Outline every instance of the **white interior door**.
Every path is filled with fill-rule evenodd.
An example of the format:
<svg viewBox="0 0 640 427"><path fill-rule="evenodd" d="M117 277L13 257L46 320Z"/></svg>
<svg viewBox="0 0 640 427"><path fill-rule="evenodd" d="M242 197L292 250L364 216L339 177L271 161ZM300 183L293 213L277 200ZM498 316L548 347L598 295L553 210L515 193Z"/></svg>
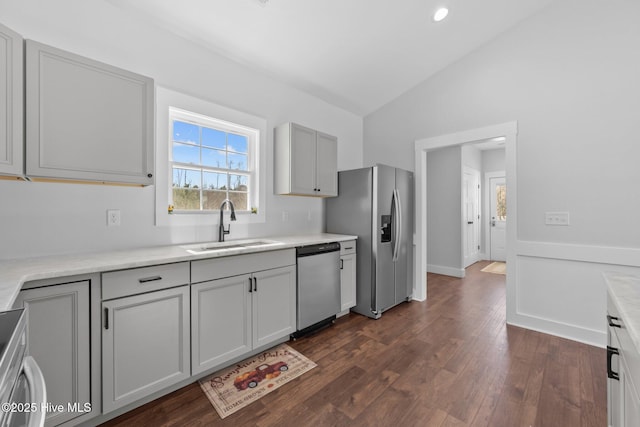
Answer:
<svg viewBox="0 0 640 427"><path fill-rule="evenodd" d="M479 220L480 204L480 172L470 168L464 167L463 184L463 240L464 266L465 268L479 260L480 224Z"/></svg>
<svg viewBox="0 0 640 427"><path fill-rule="evenodd" d="M490 259L494 261L506 261L506 221L507 217L506 206L506 182L505 177L492 177L490 180L490 222L489 226L490 232Z"/></svg>

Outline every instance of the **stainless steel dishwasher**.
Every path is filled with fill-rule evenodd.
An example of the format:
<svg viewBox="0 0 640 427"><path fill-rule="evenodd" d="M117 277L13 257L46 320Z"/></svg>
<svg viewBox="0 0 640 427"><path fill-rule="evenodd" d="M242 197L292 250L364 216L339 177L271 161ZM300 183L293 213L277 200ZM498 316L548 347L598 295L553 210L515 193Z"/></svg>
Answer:
<svg viewBox="0 0 640 427"><path fill-rule="evenodd" d="M297 332L291 336L295 338L328 325L333 322L340 311L341 305L340 276L340 244L336 242L323 244L311 245L297 248Z"/></svg>

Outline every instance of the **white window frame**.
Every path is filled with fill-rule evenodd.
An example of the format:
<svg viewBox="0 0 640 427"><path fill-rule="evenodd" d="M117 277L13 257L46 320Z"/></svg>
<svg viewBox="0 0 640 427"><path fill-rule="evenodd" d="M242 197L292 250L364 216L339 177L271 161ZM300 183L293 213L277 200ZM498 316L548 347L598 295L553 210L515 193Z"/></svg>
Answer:
<svg viewBox="0 0 640 427"><path fill-rule="evenodd" d="M171 128L170 132L169 153L169 161L170 165L168 170L170 183L173 181L173 166L181 167L179 168L203 171L219 172L231 174L246 175L248 178L248 204L247 209L239 209L236 205L236 213L250 212L252 208L258 207L258 192L256 189L256 183L258 183L256 161L257 146L260 134L258 130L219 119L206 116L174 107L169 107L169 120ZM226 168L220 168L208 167L202 164L194 165L179 163L174 163L172 158L173 136L173 121L179 121L192 124L199 126L222 131L226 133L231 133L247 137L247 170L234 170ZM206 210L202 209L196 210L180 210L176 208L173 212L175 214L189 214L210 213L219 212L219 210ZM172 199L173 195L172 188L170 184L168 194L169 204L174 205Z"/></svg>
<svg viewBox="0 0 640 427"><path fill-rule="evenodd" d="M254 167L254 173L249 207L257 207L257 214L249 211L237 211L237 224L250 223L264 223L266 219L266 187L266 167L267 123L265 119L232 109L195 97L157 86L156 93L156 168L155 197L156 213L155 217L157 226L196 226L217 224L219 210L182 211L178 213L169 213L168 207L171 203L172 187L173 178L171 157L172 145L172 126L170 109L202 118L214 118L219 123L223 123L245 129L251 129L256 132L252 160Z"/></svg>

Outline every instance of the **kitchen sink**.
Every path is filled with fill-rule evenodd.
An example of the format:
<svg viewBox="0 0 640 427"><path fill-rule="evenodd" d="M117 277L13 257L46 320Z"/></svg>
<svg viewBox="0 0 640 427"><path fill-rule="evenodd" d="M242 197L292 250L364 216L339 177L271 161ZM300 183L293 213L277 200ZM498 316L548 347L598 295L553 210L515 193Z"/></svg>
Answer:
<svg viewBox="0 0 640 427"><path fill-rule="evenodd" d="M235 249L249 249L283 245L283 243L273 240L252 239L248 240L243 240L224 242L209 242L197 244L180 246L190 253L195 254L212 253L232 250Z"/></svg>

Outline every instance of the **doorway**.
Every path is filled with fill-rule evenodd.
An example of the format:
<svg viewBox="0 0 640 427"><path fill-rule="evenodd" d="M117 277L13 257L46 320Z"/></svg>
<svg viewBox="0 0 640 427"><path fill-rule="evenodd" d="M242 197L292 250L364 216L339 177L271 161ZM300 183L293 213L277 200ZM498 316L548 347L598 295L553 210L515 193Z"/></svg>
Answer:
<svg viewBox="0 0 640 427"><path fill-rule="evenodd" d="M499 137L505 137L505 178L509 185L509 197L506 201L509 217L509 221L505 223L506 260L508 265L506 282L507 302L507 321L515 316L515 278L517 277L515 273L517 216L516 148L517 136L517 121L500 124L415 141L416 239L416 250L414 298L418 300L426 300L428 288L427 277L427 193L426 189L427 163L428 152L436 149L461 145L467 143Z"/></svg>

